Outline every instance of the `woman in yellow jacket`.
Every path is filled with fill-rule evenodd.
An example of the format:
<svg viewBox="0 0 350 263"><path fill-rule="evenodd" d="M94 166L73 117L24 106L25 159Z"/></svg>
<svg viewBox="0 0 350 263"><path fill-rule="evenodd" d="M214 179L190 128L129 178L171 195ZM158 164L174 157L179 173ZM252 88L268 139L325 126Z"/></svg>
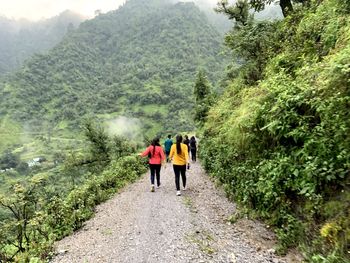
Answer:
<svg viewBox="0 0 350 263"><path fill-rule="evenodd" d="M180 173L181 175L183 186L183 190L186 190L186 166L187 164L189 169L189 160L188 149L187 145L183 144L182 141L182 136L177 134L176 139L176 144L173 144L170 151L169 158L170 159L172 160L174 173L175 173L175 182L177 191L175 195L179 196L181 195L180 188Z"/></svg>

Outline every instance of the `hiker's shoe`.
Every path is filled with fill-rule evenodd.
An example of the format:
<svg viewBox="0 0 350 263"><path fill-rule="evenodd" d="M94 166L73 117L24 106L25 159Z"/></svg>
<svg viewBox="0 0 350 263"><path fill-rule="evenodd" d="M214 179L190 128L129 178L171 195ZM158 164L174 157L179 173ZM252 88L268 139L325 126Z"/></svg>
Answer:
<svg viewBox="0 0 350 263"><path fill-rule="evenodd" d="M186 191L188 189L185 187L183 187L183 191Z"/></svg>
<svg viewBox="0 0 350 263"><path fill-rule="evenodd" d="M155 192L155 188L154 185L151 185L151 192Z"/></svg>
<svg viewBox="0 0 350 263"><path fill-rule="evenodd" d="M161 185L160 183L158 186L157 184L157 189L159 189Z"/></svg>
<svg viewBox="0 0 350 263"><path fill-rule="evenodd" d="M180 190L179 192L178 190L176 193L177 196L180 196L181 194Z"/></svg>

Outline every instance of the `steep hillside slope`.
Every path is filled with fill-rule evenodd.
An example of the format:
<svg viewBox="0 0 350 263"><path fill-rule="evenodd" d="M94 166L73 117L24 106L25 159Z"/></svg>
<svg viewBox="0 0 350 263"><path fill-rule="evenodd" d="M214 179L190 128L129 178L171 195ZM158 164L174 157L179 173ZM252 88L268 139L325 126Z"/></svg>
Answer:
<svg viewBox="0 0 350 263"><path fill-rule="evenodd" d="M258 216L274 226L280 241L279 251L284 252L287 247L299 246L307 256L311 262L349 262L350 226L350 122L349 114L350 96L350 31L349 2L344 0L326 0L312 3L308 6L297 6L295 11L283 21L272 23L256 22L244 26L227 38L228 45L237 52L242 48L246 48L239 54L247 56L246 63L233 76L225 94L210 111L203 133L206 140L202 140L201 154L207 169L224 183L228 192L252 214ZM258 65L261 70L256 75Z"/></svg>

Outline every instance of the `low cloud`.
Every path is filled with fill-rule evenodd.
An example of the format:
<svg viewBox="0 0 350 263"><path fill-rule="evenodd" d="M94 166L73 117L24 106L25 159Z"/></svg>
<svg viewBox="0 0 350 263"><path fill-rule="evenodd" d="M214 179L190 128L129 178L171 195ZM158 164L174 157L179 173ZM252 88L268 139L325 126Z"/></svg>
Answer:
<svg viewBox="0 0 350 263"><path fill-rule="evenodd" d="M76 12L85 16L93 17L96 10L100 10L104 13L108 11L117 9L119 6L125 2L125 0L62 0L58 1L50 0L13 0L9 1L5 0L1 2L1 6L0 15L10 18L18 19L21 18L26 18L34 21L55 16L64 11L68 9Z"/></svg>
<svg viewBox="0 0 350 263"><path fill-rule="evenodd" d="M220 0L173 0L174 3L181 2L193 2L197 5L201 7L215 7L217 3Z"/></svg>
<svg viewBox="0 0 350 263"><path fill-rule="evenodd" d="M106 121L108 134L113 135L117 135L125 137L133 141L142 141L143 137L142 132L142 128L141 130L142 125L139 119L122 116Z"/></svg>

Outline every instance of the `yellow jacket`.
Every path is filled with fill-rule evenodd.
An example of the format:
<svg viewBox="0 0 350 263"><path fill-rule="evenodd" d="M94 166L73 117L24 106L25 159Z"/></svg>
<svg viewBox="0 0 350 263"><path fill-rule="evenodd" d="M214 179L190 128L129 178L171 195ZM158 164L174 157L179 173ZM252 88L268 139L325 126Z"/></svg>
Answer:
<svg viewBox="0 0 350 263"><path fill-rule="evenodd" d="M185 164L189 163L188 146L182 143L180 144L181 148L181 153L179 154L177 154L176 144L172 144L169 156L170 159L173 159L173 164L178 165L187 165Z"/></svg>

